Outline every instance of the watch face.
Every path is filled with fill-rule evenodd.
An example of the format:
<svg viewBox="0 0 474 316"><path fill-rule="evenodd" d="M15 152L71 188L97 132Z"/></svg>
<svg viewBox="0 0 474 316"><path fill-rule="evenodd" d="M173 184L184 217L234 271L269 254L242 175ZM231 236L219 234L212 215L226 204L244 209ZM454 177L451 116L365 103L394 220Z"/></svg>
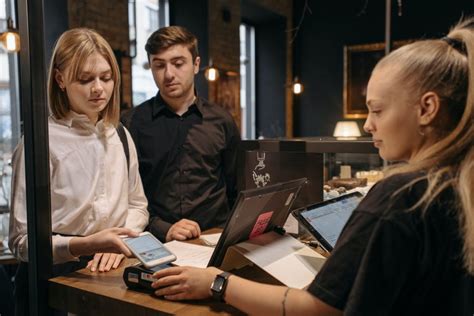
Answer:
<svg viewBox="0 0 474 316"><path fill-rule="evenodd" d="M227 272L223 272L215 277L214 281L211 286L212 297L217 300L224 301L223 298L227 283L228 278L231 274Z"/></svg>
<svg viewBox="0 0 474 316"><path fill-rule="evenodd" d="M222 291L225 280L225 278L219 275L218 275L214 281L212 286L212 290L216 292L218 292Z"/></svg>

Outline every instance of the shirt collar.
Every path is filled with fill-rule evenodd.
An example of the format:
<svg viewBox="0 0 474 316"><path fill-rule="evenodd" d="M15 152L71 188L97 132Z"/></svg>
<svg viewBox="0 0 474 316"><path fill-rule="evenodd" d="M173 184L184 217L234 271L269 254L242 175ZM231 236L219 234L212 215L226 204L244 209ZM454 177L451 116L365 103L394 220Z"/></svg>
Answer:
<svg viewBox="0 0 474 316"><path fill-rule="evenodd" d="M154 118L159 115L165 110L167 110L174 113L170 108L169 106L161 96L162 95L158 92L156 96L153 101L152 112L152 117ZM198 95L196 89L194 91L196 97L194 101L190 106L188 110L188 111L191 110L196 109L197 113L203 116L203 109L204 103L202 99Z"/></svg>
<svg viewBox="0 0 474 316"><path fill-rule="evenodd" d="M74 126L72 125L78 124L82 126L86 126L90 128L91 130L95 130L100 132L104 132L106 129L103 119L99 120L96 125L92 124L88 117L84 114L80 114L71 110L65 115L67 116L61 119L58 119L53 116L52 116L55 121L70 128Z"/></svg>
<svg viewBox="0 0 474 316"><path fill-rule="evenodd" d="M61 119L57 119L58 122L71 128L74 122L79 122L83 124L86 123L90 123L89 118L84 114L80 114L71 110L66 114L66 116L65 117Z"/></svg>

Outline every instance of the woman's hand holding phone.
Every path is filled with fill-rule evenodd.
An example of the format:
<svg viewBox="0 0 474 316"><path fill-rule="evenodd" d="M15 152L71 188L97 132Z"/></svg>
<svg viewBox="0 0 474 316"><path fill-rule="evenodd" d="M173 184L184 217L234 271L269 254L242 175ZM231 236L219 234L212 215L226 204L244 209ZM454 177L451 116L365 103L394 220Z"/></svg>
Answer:
<svg viewBox="0 0 474 316"><path fill-rule="evenodd" d="M176 260L176 256L169 251L158 239L148 232L142 232L139 237L133 238L124 238L123 241L134 255L141 261L146 268L151 268L158 265L163 264L169 263Z"/></svg>
<svg viewBox="0 0 474 316"><path fill-rule="evenodd" d="M138 237L140 233L138 233L126 228L119 228L109 228L85 237L73 237L69 243L69 247L71 254L75 256L88 255L99 253L123 253L124 255L129 257L133 255L123 241L123 236L132 237Z"/></svg>

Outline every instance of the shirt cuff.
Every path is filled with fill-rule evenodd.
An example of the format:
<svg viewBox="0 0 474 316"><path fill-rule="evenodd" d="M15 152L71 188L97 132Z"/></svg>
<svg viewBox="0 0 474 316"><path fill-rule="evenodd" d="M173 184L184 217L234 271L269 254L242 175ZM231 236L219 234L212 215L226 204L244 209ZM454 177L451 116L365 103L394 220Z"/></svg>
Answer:
<svg viewBox="0 0 474 316"><path fill-rule="evenodd" d="M134 212L127 217L126 222L124 226L126 228L128 228L136 232L142 232L146 227L148 223L149 219L148 211L136 210L136 212Z"/></svg>
<svg viewBox="0 0 474 316"><path fill-rule="evenodd" d="M162 242L166 242L166 236L169 229L171 228L172 224L165 221L157 217L153 218L152 218L148 227L148 230L156 237Z"/></svg>
<svg viewBox="0 0 474 316"><path fill-rule="evenodd" d="M329 290L325 288L319 284L317 279L315 279L310 285L307 290L310 293L325 303L331 306L340 310L344 310L345 304L345 302Z"/></svg>
<svg viewBox="0 0 474 316"><path fill-rule="evenodd" d="M70 261L79 261L79 258L71 254L69 247L70 240L75 237L57 235L53 235L53 263L55 264L62 263Z"/></svg>

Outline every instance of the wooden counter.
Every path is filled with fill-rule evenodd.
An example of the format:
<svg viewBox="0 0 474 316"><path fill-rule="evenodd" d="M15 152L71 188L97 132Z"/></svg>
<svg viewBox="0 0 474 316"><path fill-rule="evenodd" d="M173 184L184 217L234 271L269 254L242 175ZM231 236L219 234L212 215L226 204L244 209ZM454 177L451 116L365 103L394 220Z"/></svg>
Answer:
<svg viewBox="0 0 474 316"><path fill-rule="evenodd" d="M178 302L161 299L149 293L130 290L126 287L122 277L125 267L138 263L137 259L125 259L118 269L107 272L91 272L86 268L67 275L53 278L49 282L49 305L53 308L81 315L111 315L115 316L126 315L165 315L169 314L190 315L244 315L240 311L228 305L211 300L199 301L184 301ZM259 282L277 285L281 285L281 283L256 266L247 266L231 273ZM202 234L209 234L220 232L220 229L211 229ZM196 239L187 242L201 244L202 240Z"/></svg>
<svg viewBox="0 0 474 316"><path fill-rule="evenodd" d="M65 276L56 277L49 281L49 304L53 308L81 315L155 315L159 314L202 315L238 315L243 314L236 309L228 305L210 300L202 301L188 301L176 302L164 300L150 294L127 289L122 277L124 268L137 262L137 259L126 259L118 269L104 273L96 272L91 272L87 269L83 269Z"/></svg>
<svg viewBox="0 0 474 316"><path fill-rule="evenodd" d="M2 243L0 240L0 260L0 264L5 265L17 264L18 262L7 247L6 244L4 245L1 244Z"/></svg>

